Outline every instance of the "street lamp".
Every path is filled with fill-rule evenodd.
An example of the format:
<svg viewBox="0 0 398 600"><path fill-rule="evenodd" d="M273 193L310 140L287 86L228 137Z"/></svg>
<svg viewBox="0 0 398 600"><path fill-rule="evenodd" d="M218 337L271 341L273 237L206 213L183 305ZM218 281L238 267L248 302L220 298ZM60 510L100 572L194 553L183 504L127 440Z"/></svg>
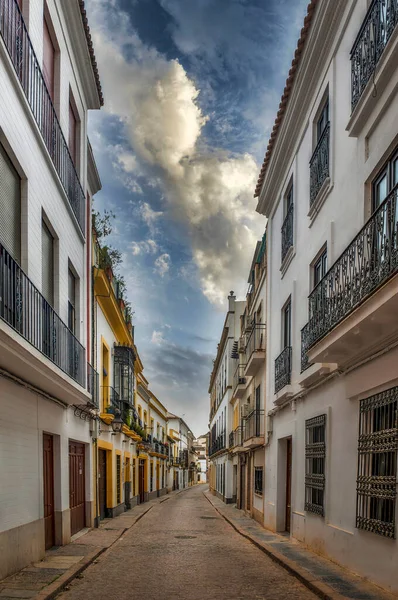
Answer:
<svg viewBox="0 0 398 600"><path fill-rule="evenodd" d="M123 425L123 421L121 417L121 412L118 408L115 411L115 417L112 422L111 424L112 428L114 434L121 433Z"/></svg>

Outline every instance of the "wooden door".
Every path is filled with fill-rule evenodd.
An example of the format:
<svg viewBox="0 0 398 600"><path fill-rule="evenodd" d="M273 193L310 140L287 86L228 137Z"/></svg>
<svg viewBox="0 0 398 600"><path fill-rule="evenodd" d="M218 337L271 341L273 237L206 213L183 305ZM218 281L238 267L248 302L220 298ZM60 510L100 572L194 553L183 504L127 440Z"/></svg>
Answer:
<svg viewBox="0 0 398 600"><path fill-rule="evenodd" d="M252 459L248 457L246 466L247 474L247 485L246 506L246 510L249 511L251 510L251 505L252 483Z"/></svg>
<svg viewBox="0 0 398 600"><path fill-rule="evenodd" d="M287 443L286 450L287 454L286 455L286 509L285 530L290 533L291 513L291 488L292 466L292 439L288 438L286 442Z"/></svg>
<svg viewBox="0 0 398 600"><path fill-rule="evenodd" d="M246 490L246 476L245 478L246 471L246 467L245 465L241 465L240 470L240 504L239 508L243 510L245 510L246 506L245 498Z"/></svg>
<svg viewBox="0 0 398 600"><path fill-rule="evenodd" d="M53 436L47 434L43 434L43 485L44 507L45 540L45 548L46 550L55 545L55 530L54 507L54 463L53 440Z"/></svg>
<svg viewBox="0 0 398 600"><path fill-rule="evenodd" d="M98 460L99 482L99 498L100 520L106 518L106 513L107 501L106 503L107 495L107 476L106 461L107 457L106 454L106 450L100 449L98 451Z"/></svg>
<svg viewBox="0 0 398 600"><path fill-rule="evenodd" d="M85 527L85 449L84 444L73 442L69 442L69 494L70 508L71 530L71 535L73 535Z"/></svg>
<svg viewBox="0 0 398 600"><path fill-rule="evenodd" d="M142 458L139 461L139 491L140 503L146 502L145 501L145 462Z"/></svg>
<svg viewBox="0 0 398 600"><path fill-rule="evenodd" d="M124 494L125 507L126 511L127 510L131 508L131 485L130 470L131 466L130 462L130 458L126 457L125 472Z"/></svg>

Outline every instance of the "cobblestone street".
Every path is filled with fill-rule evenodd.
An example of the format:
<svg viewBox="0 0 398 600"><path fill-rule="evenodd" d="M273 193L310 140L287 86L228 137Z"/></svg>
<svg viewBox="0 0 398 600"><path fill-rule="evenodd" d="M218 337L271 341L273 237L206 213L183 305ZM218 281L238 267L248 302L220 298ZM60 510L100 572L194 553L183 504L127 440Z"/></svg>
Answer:
<svg viewBox="0 0 398 600"><path fill-rule="evenodd" d="M278 600L290 597L296 600L312 599L317 597L247 540L238 534L214 509L202 494L206 486L198 486L171 497L154 507L92 565L60 597L64 600L87 600L93 597L97 600L124 599L143 596L147 600L178 598L185 600L223 599Z"/></svg>

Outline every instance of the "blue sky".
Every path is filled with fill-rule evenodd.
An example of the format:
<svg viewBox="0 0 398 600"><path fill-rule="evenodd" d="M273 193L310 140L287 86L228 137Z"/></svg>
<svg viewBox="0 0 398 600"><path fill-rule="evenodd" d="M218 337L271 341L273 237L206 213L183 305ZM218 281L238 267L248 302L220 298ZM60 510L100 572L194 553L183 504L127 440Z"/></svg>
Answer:
<svg viewBox="0 0 398 600"><path fill-rule="evenodd" d="M256 213L253 191L304 16L306 3L302 0L87 0L87 8L105 99L105 108L90 115L89 125L90 135L103 187L95 200L97 210L111 209L116 215L113 234L108 241L123 252L122 272L127 282L129 299L133 305L136 342L152 390L169 409L183 416L197 436L207 430L209 406L207 388L225 313L227 297L231 289L244 298L250 263L257 239L261 238L265 225L264 219Z"/></svg>

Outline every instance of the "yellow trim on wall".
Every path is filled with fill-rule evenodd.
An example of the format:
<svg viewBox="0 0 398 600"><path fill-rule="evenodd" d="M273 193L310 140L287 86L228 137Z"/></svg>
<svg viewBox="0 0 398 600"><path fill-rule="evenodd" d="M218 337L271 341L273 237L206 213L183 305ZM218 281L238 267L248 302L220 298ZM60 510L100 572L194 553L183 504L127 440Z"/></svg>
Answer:
<svg viewBox="0 0 398 600"><path fill-rule="evenodd" d="M99 439L98 440L98 448L108 450L113 450L113 445L111 442L107 442L103 440Z"/></svg>
<svg viewBox="0 0 398 600"><path fill-rule="evenodd" d="M96 268L94 272L94 290L95 298L101 309L116 338L118 343L134 347L134 342L131 335L117 300L115 296L113 288L104 270Z"/></svg>

